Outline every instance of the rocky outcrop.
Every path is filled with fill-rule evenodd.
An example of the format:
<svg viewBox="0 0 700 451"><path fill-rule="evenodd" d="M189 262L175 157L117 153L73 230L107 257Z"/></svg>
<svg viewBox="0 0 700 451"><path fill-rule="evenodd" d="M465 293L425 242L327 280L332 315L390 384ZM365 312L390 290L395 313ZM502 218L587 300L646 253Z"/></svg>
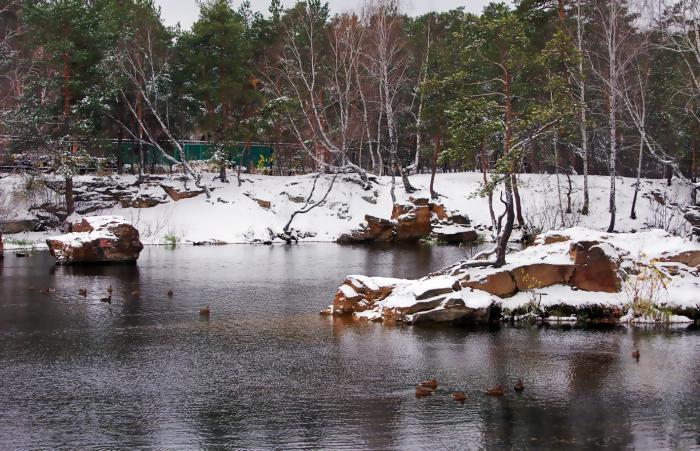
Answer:
<svg viewBox="0 0 700 451"><path fill-rule="evenodd" d="M700 250L693 250L679 253L675 255L667 255L662 257L659 261L667 262L671 262L682 263L687 266L691 267L695 267L700 269Z"/></svg>
<svg viewBox="0 0 700 451"><path fill-rule="evenodd" d="M340 236L337 241L344 244L353 243L382 242L408 242L431 238L444 243L455 244L474 242L479 238L475 229L470 227L468 218L460 214L448 212L442 203L433 202L426 198L415 198L411 197L408 202L397 203L393 206L390 219L379 218L371 215L365 216L365 222L360 228Z"/></svg>
<svg viewBox="0 0 700 451"><path fill-rule="evenodd" d="M659 230L625 234L608 234L579 228L538 236L533 246L508 256L508 264L498 268L483 260L465 260L419 280L409 280L350 276L336 294L333 304L324 313L374 321L395 321L413 324L485 322L500 318L514 320L529 319L551 322L586 321L611 324L631 318L632 322L656 321L685 322L700 318L700 267L700 244L689 242ZM654 299L638 298L639 292L648 297L647 284L655 284Z"/></svg>
<svg viewBox="0 0 700 451"><path fill-rule="evenodd" d="M621 287L621 279L619 271L619 256L613 247L605 243L600 243L593 241L582 241L571 244L570 253L574 260L575 268L571 284L581 290L614 293L619 292Z"/></svg>
<svg viewBox="0 0 700 451"><path fill-rule="evenodd" d="M700 207L691 207L686 210L684 217L687 221L691 224L693 233L700 242Z"/></svg>
<svg viewBox="0 0 700 451"><path fill-rule="evenodd" d="M439 224L432 227L431 238L437 241L449 244L457 244L474 242L478 240L478 234L474 228L461 225L447 225Z"/></svg>
<svg viewBox="0 0 700 451"><path fill-rule="evenodd" d="M12 234L25 232L29 232L38 230L40 225L39 220L33 219L22 219L18 220L7 220L0 223L0 232L7 234Z"/></svg>
<svg viewBox="0 0 700 451"><path fill-rule="evenodd" d="M396 223L395 230L395 237L396 241L416 241L429 235L432 229L431 222L432 212L427 199L411 199L411 203L397 204L394 205L391 217Z"/></svg>
<svg viewBox="0 0 700 451"><path fill-rule="evenodd" d="M138 258L143 246L139 239L139 231L121 217L113 216L96 216L84 218L70 225L70 233L61 236L51 237L46 240L50 252L56 259L57 264L100 263L129 262L135 262Z"/></svg>
<svg viewBox="0 0 700 451"><path fill-rule="evenodd" d="M152 208L161 204L169 202L165 199L142 194L136 196L132 197L125 197L120 200L121 208L134 208L139 209Z"/></svg>
<svg viewBox="0 0 700 451"><path fill-rule="evenodd" d="M201 189L196 189L180 188L172 185L164 184L160 184L161 187L170 198L174 201L178 201L182 200L196 197L200 195L205 194L205 190Z"/></svg>
<svg viewBox="0 0 700 451"><path fill-rule="evenodd" d="M518 290L523 291L547 287L558 284L567 284L571 278L576 266L568 264L556 264L536 263L534 264L520 266L512 270L513 277Z"/></svg>
<svg viewBox="0 0 700 451"><path fill-rule="evenodd" d="M272 205L270 201L260 199L254 198L256 199L252 199L262 208L270 210Z"/></svg>
<svg viewBox="0 0 700 451"><path fill-rule="evenodd" d="M511 272L507 269L482 272L478 271L472 274L468 273L464 274L462 278L461 286L467 288L484 291L493 295L504 297L512 296L517 290L517 286Z"/></svg>

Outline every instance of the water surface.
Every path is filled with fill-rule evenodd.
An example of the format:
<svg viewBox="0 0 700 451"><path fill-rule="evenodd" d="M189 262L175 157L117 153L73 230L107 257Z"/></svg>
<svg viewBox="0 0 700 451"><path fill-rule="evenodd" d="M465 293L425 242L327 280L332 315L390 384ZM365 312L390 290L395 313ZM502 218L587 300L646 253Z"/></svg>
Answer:
<svg viewBox="0 0 700 451"><path fill-rule="evenodd" d="M6 253L0 272L0 448L193 448L197 447L395 449L506 447L519 448L586 448L594 446L649 448L700 448L700 332L695 328L669 329L630 329L623 327L596 330L528 327L472 328L415 328L334 320L318 316L345 275L354 273L415 278L440 268L465 255L466 250L450 247L378 248L307 244L292 247L236 246L196 248L146 248L137 266L55 267L49 254L37 253L25 260ZM521 396L511 390L504 398L487 398L482 389L500 383L510 387L518 377L528 386ZM442 387L429 399L415 399L413 384L429 377L437 377ZM450 390L464 390L469 396L464 406L451 400ZM110 284L114 291L112 305L99 302ZM208 320L199 318L198 310L209 304L212 313ZM638 363L629 354L638 347L643 355ZM88 298L77 295L80 287L88 288Z"/></svg>

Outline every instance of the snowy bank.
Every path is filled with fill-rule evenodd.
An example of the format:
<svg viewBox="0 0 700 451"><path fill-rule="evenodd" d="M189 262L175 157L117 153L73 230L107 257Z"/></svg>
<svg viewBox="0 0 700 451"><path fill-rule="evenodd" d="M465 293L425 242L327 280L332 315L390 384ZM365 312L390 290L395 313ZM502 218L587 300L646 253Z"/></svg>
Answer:
<svg viewBox="0 0 700 451"><path fill-rule="evenodd" d="M504 319L521 320L526 319L561 322L582 321L613 323L673 323L692 322L700 318L700 243L688 241L659 230L631 233L608 234L584 228L571 228L538 236L534 245L508 256L508 264L497 268L482 260L464 260L419 280L410 280L349 276L336 294L332 305L321 313L377 321L396 321L415 324L426 322L449 323L484 322Z"/></svg>
<svg viewBox="0 0 700 451"><path fill-rule="evenodd" d="M91 215L116 215L124 217L138 229L144 244L189 243L244 243L268 241L283 229L293 212L305 204L314 181L314 175L286 177L247 175L241 187L235 183L211 182L212 198L208 199L190 182L182 180L177 175L152 177L140 181L132 175L104 177L80 176L75 178L76 214L68 220ZM333 242L343 235L362 227L367 215L390 221L395 206L390 197L391 181L389 177L379 177L370 190L364 190L353 174L339 177L325 202L317 208L296 217L292 226L305 241ZM1 207L6 249L41 243L61 225L50 219L62 201L60 179L37 180L13 174L0 180ZM634 179L620 178L618 184L618 218L616 230L625 232L660 227L690 227L683 215L690 189L676 185L666 188L664 180L643 180L636 221L629 218L634 186ZM477 173L437 174L435 186L440 195L440 202L446 210L469 218L470 225L481 234L488 234L491 223L486 199L475 195L481 187L482 176ZM533 229L551 230L563 227L557 214L556 177L548 175L522 174L519 180L525 220ZM608 224L607 201L610 179L600 176L590 176L591 213L585 217L577 213L581 203L583 178L574 175L572 206L574 213L566 216L566 227L577 225L597 230L604 230ZM428 198L429 174L411 175L411 182L419 191L410 195L416 198ZM449 242L461 232L474 233L461 227L445 226L435 230ZM320 176L312 201L320 200L331 182L332 176ZM409 199L399 182L396 188L397 204L407 203ZM213 180L216 174L205 174L207 180ZM497 201L493 207L500 213L501 205ZM10 233L18 230L31 230L23 233Z"/></svg>

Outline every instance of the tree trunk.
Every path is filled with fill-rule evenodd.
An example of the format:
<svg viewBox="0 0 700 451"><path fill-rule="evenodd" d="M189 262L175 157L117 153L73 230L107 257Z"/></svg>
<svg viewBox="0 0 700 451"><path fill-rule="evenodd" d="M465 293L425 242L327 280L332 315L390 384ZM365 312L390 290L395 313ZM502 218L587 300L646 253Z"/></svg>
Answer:
<svg viewBox="0 0 700 451"><path fill-rule="evenodd" d="M488 184L488 179L487 175L488 171L488 163L485 152L485 140L483 137L480 144L481 166L485 188ZM498 233L497 223L495 213L493 207L493 194L491 190L488 190L488 205L493 229L494 233Z"/></svg>
<svg viewBox="0 0 700 451"><path fill-rule="evenodd" d="M73 190L73 180L71 176L65 176L65 190L66 212L67 217L73 214L75 210Z"/></svg>
<svg viewBox="0 0 700 451"><path fill-rule="evenodd" d="M506 177L505 181L506 205L506 222L499 234L497 242L496 253L496 258L495 267L503 267L506 263L506 256L508 243L512 233L515 217L513 206L513 196L511 182L511 178Z"/></svg>
<svg viewBox="0 0 700 451"><path fill-rule="evenodd" d="M237 168L237 181L239 188L242 184L241 175L241 167L243 163L244 158L246 157L250 146L250 137L247 137L246 140L244 148L239 159L238 165Z"/></svg>
<svg viewBox="0 0 700 451"><path fill-rule="evenodd" d="M434 182L436 174L437 164L439 156L441 149L441 134L436 132L435 139L435 146L431 170L430 195L432 199L437 199L438 195L434 188Z"/></svg>
<svg viewBox="0 0 700 451"><path fill-rule="evenodd" d="M691 180L693 183L697 183L697 152L698 144L697 139L695 136L692 141L691 158ZM697 193L698 189L696 188L692 190L691 199L693 205L697 205Z"/></svg>
<svg viewBox="0 0 700 451"><path fill-rule="evenodd" d="M581 215L589 215L589 192L588 173L589 175L588 152L587 119L586 101L585 76L583 62L583 28L582 21L581 0L577 0L577 49L580 54L578 64L579 92L580 100L580 122L581 148L583 164L583 194L584 198Z"/></svg>
<svg viewBox="0 0 700 451"><path fill-rule="evenodd" d="M643 154L644 140L640 139L639 149L638 156L638 162L636 180L635 187L632 204L630 218L634 220L637 219L636 212L636 204L640 187L641 181L641 176L643 161Z"/></svg>
<svg viewBox="0 0 700 451"><path fill-rule="evenodd" d="M607 41L608 53L608 87L607 85L609 100L609 140L610 150L609 161L610 183L609 203L610 221L607 232L612 233L615 227L616 209L616 169L617 135L616 121L617 113L617 83L618 79L617 70L617 38L613 29ZM613 5L609 4L609 23L611 27L617 19Z"/></svg>
<svg viewBox="0 0 700 451"><path fill-rule="evenodd" d="M71 93L68 85L71 79L70 58L67 52L63 52L63 115L65 131L68 141L69 151L74 154L76 150L71 141L70 116L70 111ZM65 192L66 214L67 217L71 215L74 211L73 182L72 175L67 175L65 178Z"/></svg>

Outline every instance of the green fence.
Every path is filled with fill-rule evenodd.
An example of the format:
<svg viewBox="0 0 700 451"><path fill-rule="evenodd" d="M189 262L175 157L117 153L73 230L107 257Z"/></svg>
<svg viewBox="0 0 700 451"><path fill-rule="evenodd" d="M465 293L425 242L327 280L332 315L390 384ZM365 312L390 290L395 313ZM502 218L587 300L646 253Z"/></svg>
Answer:
<svg viewBox="0 0 700 451"><path fill-rule="evenodd" d="M246 152L244 145L238 144L227 148L229 161L246 166L253 165L257 165L262 155L268 163L275 150L270 146L255 144L250 145ZM211 150L212 144L206 143L186 143L182 145L187 161L200 160L208 160L211 156ZM123 142L114 155L115 158L120 158L124 164L136 164L139 160L139 148L137 143ZM146 156L147 163L154 163L167 165L169 163L154 146L144 144L144 149ZM168 151L176 160L180 159L176 148Z"/></svg>

